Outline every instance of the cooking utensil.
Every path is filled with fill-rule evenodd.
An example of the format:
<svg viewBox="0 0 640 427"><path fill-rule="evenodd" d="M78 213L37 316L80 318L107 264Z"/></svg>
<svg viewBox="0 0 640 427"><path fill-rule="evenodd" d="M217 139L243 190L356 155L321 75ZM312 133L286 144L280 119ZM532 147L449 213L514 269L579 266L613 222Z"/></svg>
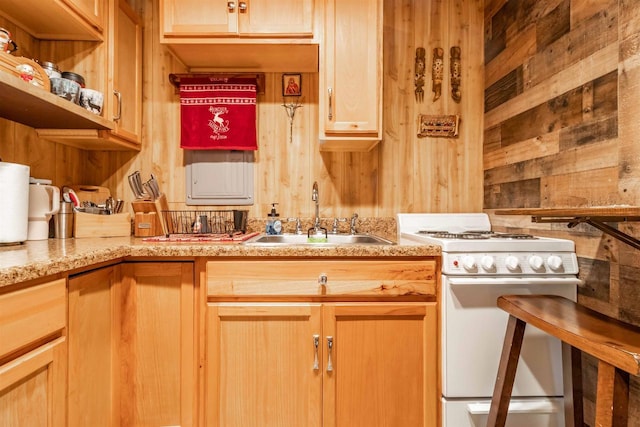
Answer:
<svg viewBox="0 0 640 427"><path fill-rule="evenodd" d="M72 203L74 208L77 208L81 207L81 203L80 199L73 189L69 188L71 187L63 187L62 198L65 201L70 202Z"/></svg>

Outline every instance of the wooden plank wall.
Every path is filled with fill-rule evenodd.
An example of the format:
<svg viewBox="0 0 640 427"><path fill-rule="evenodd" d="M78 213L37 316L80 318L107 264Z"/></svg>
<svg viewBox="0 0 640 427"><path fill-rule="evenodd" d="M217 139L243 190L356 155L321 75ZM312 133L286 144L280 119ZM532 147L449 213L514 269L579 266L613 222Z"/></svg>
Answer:
<svg viewBox="0 0 640 427"><path fill-rule="evenodd" d="M638 205L640 201L640 155L638 109L640 82L639 52L640 2L605 0L487 0L485 6L485 51L484 179L484 209L491 214L498 208L579 207L621 205ZM570 229L564 224L531 224L530 217L492 216L492 222L497 229L527 231L536 234L575 240L584 285L579 288L578 302L629 323L640 325L639 252L586 225ZM592 360L585 360L587 387L585 403L586 421L593 425L595 366ZM631 413L638 415L638 382L632 381ZM630 234L638 236L638 225L631 223L618 226Z"/></svg>
<svg viewBox="0 0 640 427"><path fill-rule="evenodd" d="M384 141L369 153L320 153L318 147L318 73L303 73L303 107L296 112L293 133L293 142L289 143L289 127L281 96L281 73L266 73L266 93L258 98L258 117L259 149L256 156L255 205L250 207L250 217L265 217L271 202L278 202L282 217L312 217L314 209L310 190L314 181L319 182L321 215L325 217L349 216L355 211L362 217L392 217L399 211L420 212L478 211L482 209L481 164L482 105L482 40L483 10L478 0L435 1L407 0L386 0L384 7ZM85 183L110 187L112 193L128 201L133 198L125 176L140 169L146 178L152 172L158 177L173 209L185 208L184 156L179 147L179 100L168 80L168 73L187 71L159 42L158 0L135 0L130 2L144 19L144 71L143 149L139 154L98 152L87 152L39 141L32 130L9 122L0 121L0 154L4 160L33 164L42 171L39 175L52 178L58 186L80 181ZM460 114L462 118L460 138L417 138L417 114ZM437 102L431 102L430 53L435 46L445 48L445 77L442 96ZM462 47L462 101L456 104L449 95L449 47L455 45ZM414 67L416 46L426 48L428 64L424 103L417 103L414 98ZM13 155L12 150L22 151L26 141L30 154ZM43 44L43 52L60 47ZM41 167L46 162L60 166Z"/></svg>

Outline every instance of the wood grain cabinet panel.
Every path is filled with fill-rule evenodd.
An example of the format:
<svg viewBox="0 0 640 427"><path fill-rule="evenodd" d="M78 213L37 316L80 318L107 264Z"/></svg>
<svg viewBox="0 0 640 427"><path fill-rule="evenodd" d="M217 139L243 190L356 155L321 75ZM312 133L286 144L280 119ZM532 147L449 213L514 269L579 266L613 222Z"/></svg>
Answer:
<svg viewBox="0 0 640 427"><path fill-rule="evenodd" d="M309 37L313 35L314 9L314 0L255 0L236 1L230 2L226 0L215 0L204 2L197 0L160 0L161 26L164 38L177 37L191 37L195 38L251 36L260 37Z"/></svg>
<svg viewBox="0 0 640 427"><path fill-rule="evenodd" d="M207 426L284 425L327 426L374 425L434 427L439 419L437 288L437 264L435 260L400 260L379 259L354 261L328 260L283 260L211 261L207 263L207 290L209 302L206 309L205 390L204 407ZM399 297L411 295L411 301L398 301Z"/></svg>
<svg viewBox="0 0 640 427"><path fill-rule="evenodd" d="M195 346L197 341L194 323L194 268L191 262L142 262L121 264L122 315L121 368L121 426L178 426L186 427L195 425L195 397L197 389Z"/></svg>
<svg viewBox="0 0 640 427"><path fill-rule="evenodd" d="M0 294L0 359L14 352L35 344L49 336L62 332L66 325L66 282L64 278L7 293Z"/></svg>
<svg viewBox="0 0 640 427"><path fill-rule="evenodd" d="M120 361L118 352L120 338L119 289L119 267L107 267L69 278L68 340L68 427L98 426L120 426L118 398Z"/></svg>
<svg viewBox="0 0 640 427"><path fill-rule="evenodd" d="M380 141L382 133L382 28L383 0L362 1L358 0L330 0L325 3L324 40L320 56L320 150L325 151L368 151Z"/></svg>
<svg viewBox="0 0 640 427"><path fill-rule="evenodd" d="M245 297L252 296L337 296L363 297L432 296L436 294L436 277L437 265L434 259L412 260L386 260L337 261L331 260L276 260L267 262L260 260L247 260L242 262L219 260L209 262L207 266L207 292L210 297L227 296Z"/></svg>
<svg viewBox="0 0 640 427"><path fill-rule="evenodd" d="M123 0L118 0L115 10L110 41L113 53L110 57L114 58L110 63L113 79L113 86L108 88L108 93L112 98L110 110L111 118L115 123L115 128L112 132L115 137L120 138L139 146L141 142L142 124L142 27L140 19L132 8Z"/></svg>
<svg viewBox="0 0 640 427"><path fill-rule="evenodd" d="M281 303L261 304L239 303L219 303L207 305L206 384L205 413L207 426L259 426L264 425L321 427L321 400L322 374L320 369L314 369L314 362L320 354L320 349L314 346L313 335L321 333L320 304L304 303Z"/></svg>
<svg viewBox="0 0 640 427"><path fill-rule="evenodd" d="M31 351L5 364L0 366L0 424L13 427L66 427L66 343L64 337L60 337Z"/></svg>
<svg viewBox="0 0 640 427"><path fill-rule="evenodd" d="M66 427L67 351L67 344L64 335L66 324L67 291L65 278L51 281L16 290L3 289L0 295L0 424L15 427Z"/></svg>
<svg viewBox="0 0 640 427"><path fill-rule="evenodd" d="M105 1L101 0L61 0L65 4L71 9L75 11L85 19L88 24L94 27L98 32L103 32L105 24L105 13L104 9Z"/></svg>
<svg viewBox="0 0 640 427"><path fill-rule="evenodd" d="M436 303L346 303L324 304L323 309L323 418L325 427L346 426L401 426L430 427L438 425L438 409L437 318ZM328 348L328 339L332 339L332 350Z"/></svg>
<svg viewBox="0 0 640 427"><path fill-rule="evenodd" d="M0 14L18 25L36 38L47 40L74 40L103 41L106 22L105 6L109 0L0 0Z"/></svg>
<svg viewBox="0 0 640 427"><path fill-rule="evenodd" d="M319 27L321 19L322 2L315 0L244 0L240 1L214 0L204 2L196 0L159 0L160 28L160 42L169 46L170 50L190 69L227 72L231 70L251 72L318 72L318 59Z"/></svg>

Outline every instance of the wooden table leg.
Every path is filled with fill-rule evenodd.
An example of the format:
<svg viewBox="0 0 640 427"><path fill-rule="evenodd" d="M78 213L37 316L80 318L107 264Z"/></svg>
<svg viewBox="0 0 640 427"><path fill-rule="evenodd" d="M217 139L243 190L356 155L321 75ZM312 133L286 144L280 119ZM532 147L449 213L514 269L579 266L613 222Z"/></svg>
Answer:
<svg viewBox="0 0 640 427"><path fill-rule="evenodd" d="M581 351L562 341L563 376L564 394L564 403L565 427L583 427L583 399Z"/></svg>
<svg viewBox="0 0 640 427"><path fill-rule="evenodd" d="M525 330L526 323L510 314L508 322L499 366L487 424L487 427L504 427L506 420L513 386Z"/></svg>
<svg viewBox="0 0 640 427"><path fill-rule="evenodd" d="M629 374L616 368L612 365L602 361L598 361L598 368L595 425L599 427L627 427L628 409L629 381Z"/></svg>

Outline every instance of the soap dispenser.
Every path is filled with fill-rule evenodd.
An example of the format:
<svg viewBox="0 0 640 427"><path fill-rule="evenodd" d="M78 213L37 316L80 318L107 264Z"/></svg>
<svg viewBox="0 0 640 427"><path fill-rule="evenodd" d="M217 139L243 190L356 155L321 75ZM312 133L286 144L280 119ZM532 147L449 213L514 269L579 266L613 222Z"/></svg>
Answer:
<svg viewBox="0 0 640 427"><path fill-rule="evenodd" d="M266 234L271 235L276 235L281 234L282 230L282 224L279 218L279 213L277 213L276 208L277 203L272 203L272 207L267 219L266 228Z"/></svg>

